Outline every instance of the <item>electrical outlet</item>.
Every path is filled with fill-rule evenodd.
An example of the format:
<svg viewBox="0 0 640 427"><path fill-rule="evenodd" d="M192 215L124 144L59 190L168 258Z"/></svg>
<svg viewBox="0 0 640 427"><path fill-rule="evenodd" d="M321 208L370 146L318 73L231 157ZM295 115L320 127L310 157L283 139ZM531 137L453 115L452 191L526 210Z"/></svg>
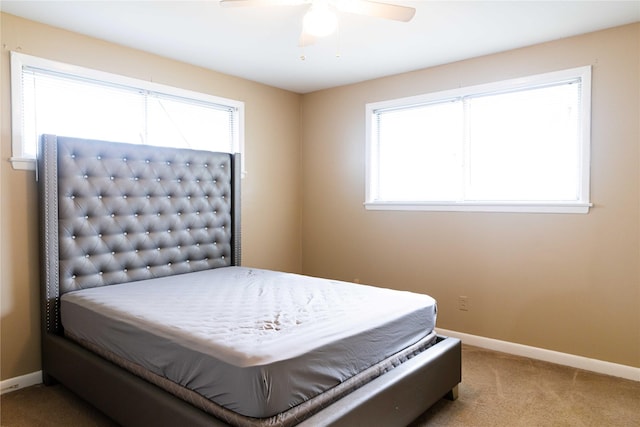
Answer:
<svg viewBox="0 0 640 427"><path fill-rule="evenodd" d="M469 311L469 300L467 296L459 296L458 301L458 309L462 311Z"/></svg>

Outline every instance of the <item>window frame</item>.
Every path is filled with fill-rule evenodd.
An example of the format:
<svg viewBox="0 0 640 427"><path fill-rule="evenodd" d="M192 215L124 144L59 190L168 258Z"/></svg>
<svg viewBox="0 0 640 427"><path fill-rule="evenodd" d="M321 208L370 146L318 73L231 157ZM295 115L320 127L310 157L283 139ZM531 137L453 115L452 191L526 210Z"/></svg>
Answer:
<svg viewBox="0 0 640 427"><path fill-rule="evenodd" d="M197 101L221 105L234 109L236 113L234 123L234 151L241 154L242 167L242 176L245 176L244 135L244 102L216 96L149 81L64 63L21 53L10 51L11 62L11 98L12 130L12 155L9 160L15 170L35 170L36 158L28 154L30 150L25 150L26 144L30 143L23 134L23 116L22 112L23 104L22 75L24 68L38 68L49 72L58 73L81 79L88 79L123 86L174 97L191 99Z"/></svg>
<svg viewBox="0 0 640 427"><path fill-rule="evenodd" d="M365 105L366 119L365 201L364 205L367 210L442 211L490 212L560 213L587 213L592 205L590 201L590 171L591 155L590 151L591 109L591 65L495 82L435 92L396 99L369 103ZM378 111L394 109L410 108L419 105L441 102L494 93L502 93L538 87L580 78L581 88L580 101L580 127L578 131L580 140L578 198L574 201L474 201L470 200L448 201L393 201L376 199L377 148L375 124Z"/></svg>

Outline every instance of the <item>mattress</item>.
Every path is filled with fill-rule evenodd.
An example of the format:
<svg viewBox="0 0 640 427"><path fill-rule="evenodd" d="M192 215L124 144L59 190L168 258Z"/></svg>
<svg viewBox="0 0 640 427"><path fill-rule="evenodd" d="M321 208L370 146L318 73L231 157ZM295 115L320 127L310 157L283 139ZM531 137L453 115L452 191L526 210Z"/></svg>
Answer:
<svg viewBox="0 0 640 427"><path fill-rule="evenodd" d="M435 327L436 303L431 296L286 273L242 267L227 267L186 274L75 291L64 294L61 299L61 319L66 333L78 340L102 349L184 387L229 410L245 416L259 418L270 417L294 407L336 386L359 373L430 335Z"/></svg>

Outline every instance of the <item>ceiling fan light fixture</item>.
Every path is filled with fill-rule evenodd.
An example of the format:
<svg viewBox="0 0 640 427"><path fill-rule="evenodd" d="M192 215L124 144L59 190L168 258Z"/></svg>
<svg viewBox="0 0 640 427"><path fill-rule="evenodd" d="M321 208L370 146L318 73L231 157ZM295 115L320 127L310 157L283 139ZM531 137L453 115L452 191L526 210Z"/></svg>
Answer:
<svg viewBox="0 0 640 427"><path fill-rule="evenodd" d="M334 12L327 7L320 7L313 5L303 18L303 31L306 33L316 37L324 37L333 33L337 27L337 18Z"/></svg>

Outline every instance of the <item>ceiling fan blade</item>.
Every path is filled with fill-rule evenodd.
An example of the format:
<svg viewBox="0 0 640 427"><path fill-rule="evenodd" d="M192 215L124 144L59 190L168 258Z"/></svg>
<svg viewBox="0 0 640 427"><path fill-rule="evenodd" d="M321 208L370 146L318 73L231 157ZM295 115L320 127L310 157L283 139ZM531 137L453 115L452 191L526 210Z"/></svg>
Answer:
<svg viewBox="0 0 640 427"><path fill-rule="evenodd" d="M299 47L304 47L309 46L315 44L315 43L317 39L316 37L303 31L300 35L299 41L298 43Z"/></svg>
<svg viewBox="0 0 640 427"><path fill-rule="evenodd" d="M308 2L305 0L220 0L219 2L221 6L226 7L257 7L280 6L286 6L297 5L302 4Z"/></svg>
<svg viewBox="0 0 640 427"><path fill-rule="evenodd" d="M338 9L344 12L381 18L407 22L411 20L415 14L415 8L404 6L365 0L335 0L331 3Z"/></svg>

